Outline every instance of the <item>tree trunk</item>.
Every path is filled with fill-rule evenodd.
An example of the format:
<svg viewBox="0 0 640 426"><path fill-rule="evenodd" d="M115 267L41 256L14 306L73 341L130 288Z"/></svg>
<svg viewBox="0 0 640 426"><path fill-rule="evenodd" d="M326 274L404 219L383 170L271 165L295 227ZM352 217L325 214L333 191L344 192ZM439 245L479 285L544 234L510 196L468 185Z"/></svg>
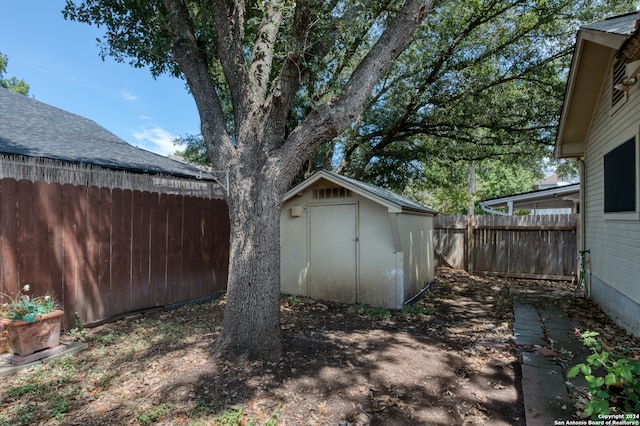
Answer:
<svg viewBox="0 0 640 426"><path fill-rule="evenodd" d="M477 189L476 172L476 161L468 161L468 169L467 190L469 197L469 199L467 211L467 215L471 216L475 214L475 205L474 200Z"/></svg>
<svg viewBox="0 0 640 426"><path fill-rule="evenodd" d="M226 358L243 360L248 358L275 361L281 357L281 335L279 310L280 286L280 215L282 195L277 185L261 173L255 173L250 176L244 177L235 174L229 199L231 246L227 298L222 333L218 341L217 354Z"/></svg>

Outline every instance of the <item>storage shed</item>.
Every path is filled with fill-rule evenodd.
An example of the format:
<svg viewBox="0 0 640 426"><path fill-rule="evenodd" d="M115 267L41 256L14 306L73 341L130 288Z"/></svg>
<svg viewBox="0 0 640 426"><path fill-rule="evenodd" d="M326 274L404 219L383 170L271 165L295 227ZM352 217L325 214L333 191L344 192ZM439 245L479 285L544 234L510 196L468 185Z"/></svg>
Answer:
<svg viewBox="0 0 640 426"><path fill-rule="evenodd" d="M327 171L320 171L285 194L281 215L281 289L283 293L352 304L356 303L398 309L427 286L434 278L433 219L436 213L431 209L384 189Z"/></svg>

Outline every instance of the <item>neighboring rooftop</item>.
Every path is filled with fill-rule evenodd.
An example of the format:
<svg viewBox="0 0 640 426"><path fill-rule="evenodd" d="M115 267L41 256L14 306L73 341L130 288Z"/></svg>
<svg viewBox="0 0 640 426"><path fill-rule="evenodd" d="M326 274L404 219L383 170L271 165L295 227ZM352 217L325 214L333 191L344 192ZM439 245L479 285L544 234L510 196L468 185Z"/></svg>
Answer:
<svg viewBox="0 0 640 426"><path fill-rule="evenodd" d="M141 173L160 174L196 179L213 180L213 176L197 168L133 146L118 137L93 121L22 95L0 88L0 154L42 158L67 162L93 165L111 169Z"/></svg>
<svg viewBox="0 0 640 426"><path fill-rule="evenodd" d="M489 213L498 214L507 214L511 215L514 211L520 210L554 209L573 208L579 201L580 183L570 184L516 194L508 196L480 201L480 205L483 210ZM507 212L500 212L493 210L497 208L505 208Z"/></svg>

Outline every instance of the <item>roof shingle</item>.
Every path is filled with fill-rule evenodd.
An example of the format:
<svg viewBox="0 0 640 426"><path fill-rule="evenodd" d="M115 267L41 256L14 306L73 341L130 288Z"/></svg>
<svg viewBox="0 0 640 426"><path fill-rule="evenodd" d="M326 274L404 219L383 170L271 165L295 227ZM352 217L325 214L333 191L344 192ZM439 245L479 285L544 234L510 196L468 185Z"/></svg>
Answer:
<svg viewBox="0 0 640 426"><path fill-rule="evenodd" d="M112 169L155 174L164 174L181 177L211 180L212 176L194 167L148 151L132 146L93 121L22 95L0 88L0 153L50 159L68 162L89 164Z"/></svg>

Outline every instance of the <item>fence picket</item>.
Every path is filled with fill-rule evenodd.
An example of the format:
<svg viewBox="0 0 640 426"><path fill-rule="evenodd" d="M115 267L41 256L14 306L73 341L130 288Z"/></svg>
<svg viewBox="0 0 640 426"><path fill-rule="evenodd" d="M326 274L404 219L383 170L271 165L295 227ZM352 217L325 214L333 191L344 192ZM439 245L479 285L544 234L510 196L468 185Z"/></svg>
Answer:
<svg viewBox="0 0 640 426"><path fill-rule="evenodd" d="M229 218L227 205L224 200L126 189L30 181L24 179L0 178L0 292L11 296L23 285L29 283L33 293L51 293L65 308L64 328L73 326L76 314L82 324L93 324L133 310L175 304L196 297L210 296L226 290L229 249ZM187 249L182 245L195 243Z"/></svg>
<svg viewBox="0 0 640 426"><path fill-rule="evenodd" d="M568 280L574 277L576 269L575 260L578 240L577 231L578 215L523 216L436 216L434 224L434 245L438 258L451 266L481 275L497 275L510 277L552 279Z"/></svg>

